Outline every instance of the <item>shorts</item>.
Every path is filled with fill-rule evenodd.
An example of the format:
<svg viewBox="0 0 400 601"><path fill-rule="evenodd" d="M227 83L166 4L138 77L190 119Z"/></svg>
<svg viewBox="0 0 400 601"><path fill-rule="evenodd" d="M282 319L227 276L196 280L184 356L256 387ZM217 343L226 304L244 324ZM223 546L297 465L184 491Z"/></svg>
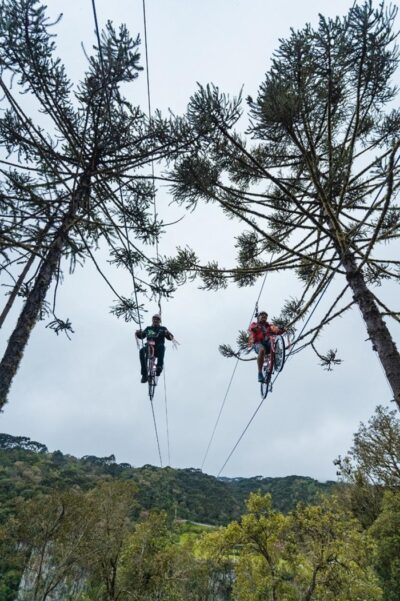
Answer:
<svg viewBox="0 0 400 601"><path fill-rule="evenodd" d="M253 350L258 354L261 348L263 346L267 354L269 354L271 349L271 344L269 339L267 339L261 342L258 342L253 345Z"/></svg>

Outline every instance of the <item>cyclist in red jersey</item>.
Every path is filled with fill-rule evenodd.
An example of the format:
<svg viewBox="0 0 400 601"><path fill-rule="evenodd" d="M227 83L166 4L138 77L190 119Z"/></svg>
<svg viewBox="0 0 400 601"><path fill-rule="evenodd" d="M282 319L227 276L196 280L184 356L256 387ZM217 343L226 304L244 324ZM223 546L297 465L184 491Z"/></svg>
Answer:
<svg viewBox="0 0 400 601"><path fill-rule="evenodd" d="M263 381L263 375L262 371L265 358L265 355L270 353L270 348L271 348L269 336L273 334L277 335L285 333L283 329L273 324L270 324L267 320L269 315L264 311L262 311L258 314L257 321L251 323L249 330L249 346L251 346L257 354L258 379L259 383Z"/></svg>

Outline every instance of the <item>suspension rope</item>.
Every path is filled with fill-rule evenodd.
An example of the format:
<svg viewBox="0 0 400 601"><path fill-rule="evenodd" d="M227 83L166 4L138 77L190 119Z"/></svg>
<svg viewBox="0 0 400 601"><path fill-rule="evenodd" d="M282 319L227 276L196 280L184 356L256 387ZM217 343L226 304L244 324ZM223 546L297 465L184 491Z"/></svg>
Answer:
<svg viewBox="0 0 400 601"><path fill-rule="evenodd" d="M169 422L168 411L167 394L166 377L165 366L164 369L163 373L164 383L164 395L165 415L166 423L167 441L167 445L168 463L171 467L170 443L169 430Z"/></svg>
<svg viewBox="0 0 400 601"><path fill-rule="evenodd" d="M120 196L122 208L125 236L127 243L127 247L120 235L120 240L124 248L127 252L127 260L132 279L137 316L137 322L139 325L139 329L142 330L142 326L140 312L138 297L136 280L132 260L132 247L128 231L123 199L122 189L120 186ZM101 66L104 80L103 85L105 85L105 75L99 28L96 7L95 0L92 0L92 6L95 25L96 35L98 41ZM153 403L151 398L151 406L153 422L159 458L160 466L163 467L161 451L157 426ZM152 161L153 181L154 179L154 170L153 163ZM141 339L141 347L144 347L143 339ZM108 106L109 116L110 118L110 106Z"/></svg>
<svg viewBox="0 0 400 601"><path fill-rule="evenodd" d="M145 51L146 65L146 74L147 86L148 108L148 114L150 119L152 113L151 104L151 94L149 68L148 50L147 31L147 26L146 7L145 0L142 0L143 10L144 32Z"/></svg>
<svg viewBox="0 0 400 601"><path fill-rule="evenodd" d="M143 10L144 34L145 49L146 67L147 94L148 104L148 115L150 121L152 113L150 78L148 45L147 26L146 5L145 0L142 0ZM154 161L151 161L151 168L153 187L154 191L153 196L153 203L154 219L156 222L157 216L157 207L155 189L155 176ZM156 253L157 261L159 258L159 251L158 238L157 236L155 242ZM158 306L160 314L162 316L161 299L161 294L159 291Z"/></svg>
<svg viewBox="0 0 400 601"><path fill-rule="evenodd" d="M154 427L156 438L157 445L159 457L160 465L161 469L163 466L161 452L159 439L157 426L155 414L154 409L153 400L151 399L150 401L152 413Z"/></svg>
<svg viewBox="0 0 400 601"><path fill-rule="evenodd" d="M152 113L151 94L149 60L148 44L147 25L146 4L145 0L142 0L143 14L144 36L146 67L147 94L148 106L148 117L150 122ZM168 461L170 466L170 441L169 432L168 409L167 390L166 383L165 366L164 369L163 379L164 389L164 399L166 423L167 449L168 453ZM153 205L154 223L157 223L157 206L155 186L155 177L154 160L151 160L151 169L153 189ZM160 317L162 317L161 291L159 289L157 303ZM155 246L157 262L159 264L159 250L158 235L155 236ZM151 400L152 404L153 418L155 424L155 417L154 412L153 403Z"/></svg>
<svg viewBox="0 0 400 601"><path fill-rule="evenodd" d="M222 402L214 427L205 452L201 466L202 471L207 457L217 429L228 395L236 372L239 363L240 357L240 352L237 358ZM254 308L250 318L250 323L254 315L257 315L258 311L258 304L262 294L265 284L268 273L268 270L267 270L264 277ZM271 256L270 265L272 262L274 255Z"/></svg>
<svg viewBox="0 0 400 601"><path fill-rule="evenodd" d="M238 439L218 473L217 479L223 471L245 434L253 421L264 402L266 397L259 402L259 404L253 413L251 417ZM300 332L292 346L287 358L288 360L293 351L297 341L304 331L317 308L325 293L328 287L332 280L328 279L327 283L323 287L320 296L318 300L314 306L308 318L304 324ZM270 386L272 386L278 377L280 372L277 373Z"/></svg>
<svg viewBox="0 0 400 601"><path fill-rule="evenodd" d="M142 327L140 311L138 297L136 280L133 266L132 261L132 247L131 242L129 236L126 218L125 212L123 210L123 216L125 236L127 243L127 257L129 266L129 270L131 275L133 287L135 302L137 313L137 320L140 330L142 330ZM124 208L124 205L122 191L120 188L120 195L122 207ZM143 348L143 339L139 339L141 340L141 345Z"/></svg>
<svg viewBox="0 0 400 601"><path fill-rule="evenodd" d="M239 358L237 358L234 368L229 381L228 386L219 411L211 436L209 440L207 448L205 452L201 466L202 471L210 448L213 441L216 430L227 398L229 393L232 382L234 378L235 373L239 363Z"/></svg>
<svg viewBox="0 0 400 601"><path fill-rule="evenodd" d="M125 236L127 243L127 249L121 237L119 238L127 253L127 257L129 266L129 270L131 274L135 299L137 314L137 322L140 329L142 329L140 312L139 307L137 289L136 281L131 257L132 247L128 232L125 212L123 211L123 216ZM108 98L108 91L105 82L105 73L104 62L101 44L101 40L96 5L95 0L92 0L92 10L94 19L96 36L98 42L98 46L103 79L103 88ZM119 190L122 208L124 209L124 204L122 192L122 186ZM110 107L108 103L109 115L110 119ZM111 118L110 120L110 127L111 125Z"/></svg>

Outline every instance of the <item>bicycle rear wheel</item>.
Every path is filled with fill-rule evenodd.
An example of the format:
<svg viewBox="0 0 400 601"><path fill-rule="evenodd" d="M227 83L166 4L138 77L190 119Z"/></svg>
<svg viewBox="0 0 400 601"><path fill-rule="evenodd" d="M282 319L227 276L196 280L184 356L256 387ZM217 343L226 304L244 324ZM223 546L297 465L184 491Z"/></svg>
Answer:
<svg viewBox="0 0 400 601"><path fill-rule="evenodd" d="M274 367L276 372L279 373L283 368L285 361L285 345L283 337L281 335L277 335L275 342L275 348Z"/></svg>

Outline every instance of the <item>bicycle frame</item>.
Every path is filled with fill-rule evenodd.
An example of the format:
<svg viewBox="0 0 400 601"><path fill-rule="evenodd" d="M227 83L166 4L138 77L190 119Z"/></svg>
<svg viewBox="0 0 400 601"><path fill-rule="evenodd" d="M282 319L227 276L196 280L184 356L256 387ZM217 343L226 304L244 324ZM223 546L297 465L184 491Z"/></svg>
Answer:
<svg viewBox="0 0 400 601"><path fill-rule="evenodd" d="M275 371L279 373L282 370L285 359L285 345L282 336L277 334L272 334L269 336L270 346L270 353L265 355L263 369L264 379L261 383L261 395L263 399L265 399L269 391L272 391L272 386L271 381L272 375ZM279 344L281 355L278 362L277 360L277 355L276 351Z"/></svg>

